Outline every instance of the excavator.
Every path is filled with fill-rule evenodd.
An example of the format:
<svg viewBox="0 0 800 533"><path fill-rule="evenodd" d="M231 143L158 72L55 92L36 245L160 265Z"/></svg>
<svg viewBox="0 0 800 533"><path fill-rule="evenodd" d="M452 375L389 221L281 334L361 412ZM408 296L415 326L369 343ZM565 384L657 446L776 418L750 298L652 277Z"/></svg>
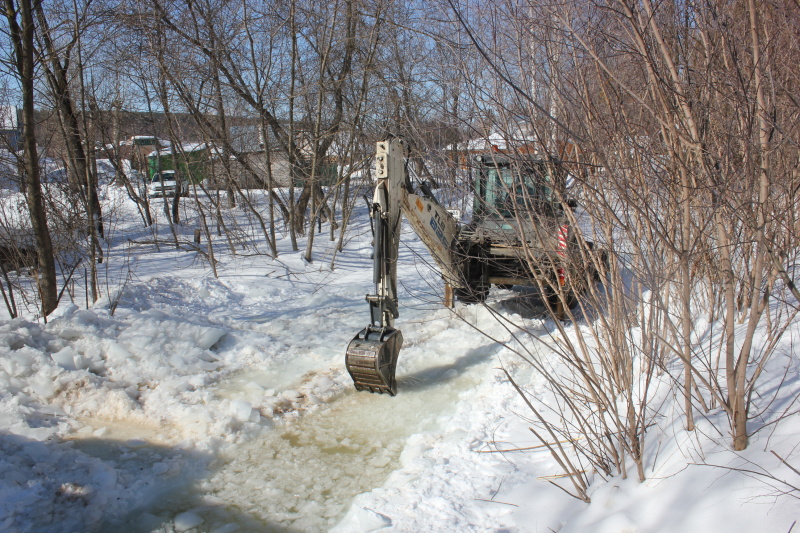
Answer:
<svg viewBox="0 0 800 533"><path fill-rule="evenodd" d="M476 155L472 161L474 198L471 221L463 225L431 192L435 184L427 180L412 180L407 167L404 144L399 138L377 142L375 161L375 187L370 209L373 226L373 271L374 293L366 296L370 312L370 323L355 336L347 347L345 364L357 390L397 395L396 366L403 339L402 332L393 325L398 316L397 267L402 213L428 249L444 280L445 305L452 306L454 298L466 304L485 302L492 285L505 288L517 285L537 286L547 307L560 319L576 302L584 272L570 250L575 247L575 233L565 211L576 206L575 201L566 199L565 172L557 159L507 155L499 152Z"/></svg>

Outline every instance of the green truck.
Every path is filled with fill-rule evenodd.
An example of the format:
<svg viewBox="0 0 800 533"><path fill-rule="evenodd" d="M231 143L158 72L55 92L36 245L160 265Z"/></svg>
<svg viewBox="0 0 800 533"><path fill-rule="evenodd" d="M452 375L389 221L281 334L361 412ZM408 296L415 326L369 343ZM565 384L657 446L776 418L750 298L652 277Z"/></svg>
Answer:
<svg viewBox="0 0 800 533"><path fill-rule="evenodd" d="M170 149L155 151L147 156L147 171L148 183L152 182L154 178L169 174L173 175L177 173L187 186L192 183L201 183L207 176L210 158L210 151L207 145L203 144L185 145L179 149L177 155L172 153Z"/></svg>

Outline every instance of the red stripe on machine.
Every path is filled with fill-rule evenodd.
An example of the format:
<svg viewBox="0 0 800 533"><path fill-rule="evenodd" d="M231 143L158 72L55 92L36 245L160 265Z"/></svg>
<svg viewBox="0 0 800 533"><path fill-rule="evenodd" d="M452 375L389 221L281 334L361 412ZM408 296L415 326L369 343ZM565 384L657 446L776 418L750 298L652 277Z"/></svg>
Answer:
<svg viewBox="0 0 800 533"><path fill-rule="evenodd" d="M558 255L563 257L567 254L563 251L567 249L567 242L569 230L569 225L562 225L559 229L557 237L559 250L557 252Z"/></svg>

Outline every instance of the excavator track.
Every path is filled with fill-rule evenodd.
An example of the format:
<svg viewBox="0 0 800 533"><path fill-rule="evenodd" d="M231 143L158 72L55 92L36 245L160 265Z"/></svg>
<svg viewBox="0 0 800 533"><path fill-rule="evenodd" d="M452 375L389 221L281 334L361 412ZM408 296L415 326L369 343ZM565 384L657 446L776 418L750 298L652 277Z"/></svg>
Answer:
<svg viewBox="0 0 800 533"><path fill-rule="evenodd" d="M358 391L366 390L373 393L386 393L392 396L396 396L397 388L395 376L396 366L403 339L401 331L390 327L380 327L368 326L356 335L347 347L346 356L346 367Z"/></svg>

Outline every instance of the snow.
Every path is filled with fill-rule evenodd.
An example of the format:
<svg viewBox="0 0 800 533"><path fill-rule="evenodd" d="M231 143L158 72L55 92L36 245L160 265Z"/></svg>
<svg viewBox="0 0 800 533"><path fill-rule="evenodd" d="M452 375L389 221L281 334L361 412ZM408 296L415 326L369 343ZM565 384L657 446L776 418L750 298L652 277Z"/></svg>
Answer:
<svg viewBox="0 0 800 533"><path fill-rule="evenodd" d="M344 367L344 347L369 320L364 295L372 290L369 225L360 206L345 248L330 271L331 244L318 236L315 262L307 264L282 235L278 260L250 253L231 254L223 237L216 242L219 279L195 253L129 242L149 235L121 190L110 187L104 199L109 213L108 257L103 266L103 297L87 309L79 287L44 324L31 315L0 323L0 531L256 531L273 530L358 532L377 531L638 532L705 531L789 531L797 518L797 474L778 459L797 465L798 418L794 401L800 390L800 369L793 342L800 329L794 322L765 372L763 391L780 392L754 423L751 444L744 452L732 452L720 410L699 415L694 433L683 431L679 399L667 397L646 440L646 479L592 476L589 505L569 496L552 483L569 488L554 460L529 431L528 410L505 376L507 370L519 384L550 402L542 377L504 345L515 343L505 321L512 321L541 336L557 335L555 326L518 291L494 291L486 306L442 308L440 281L420 243L407 228L400 256L401 315L397 323L405 338L397 370L399 395L395 398L356 392ZM189 210L182 231L191 236L194 220ZM245 228L247 216L231 212ZM158 231L170 234L162 219ZM532 346L542 359L548 352Z"/></svg>

